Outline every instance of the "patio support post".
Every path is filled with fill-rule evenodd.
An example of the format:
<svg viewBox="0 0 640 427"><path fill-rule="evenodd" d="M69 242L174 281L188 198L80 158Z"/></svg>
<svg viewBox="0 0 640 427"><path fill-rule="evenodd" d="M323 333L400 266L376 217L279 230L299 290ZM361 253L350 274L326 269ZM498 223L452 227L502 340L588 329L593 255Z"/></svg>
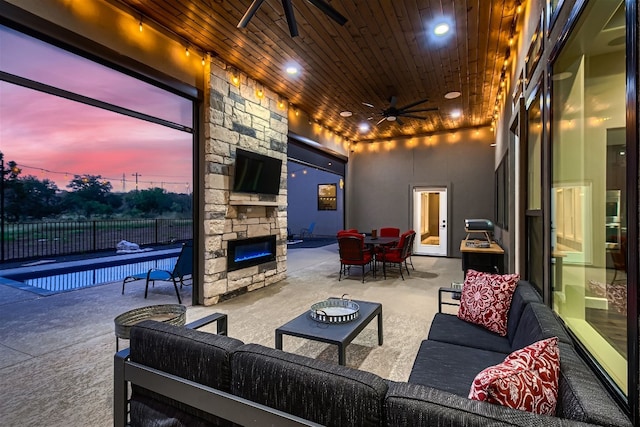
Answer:
<svg viewBox="0 0 640 427"><path fill-rule="evenodd" d="M3 262L5 259L5 193L4 188L5 174L3 154L4 153L0 152L0 262Z"/></svg>

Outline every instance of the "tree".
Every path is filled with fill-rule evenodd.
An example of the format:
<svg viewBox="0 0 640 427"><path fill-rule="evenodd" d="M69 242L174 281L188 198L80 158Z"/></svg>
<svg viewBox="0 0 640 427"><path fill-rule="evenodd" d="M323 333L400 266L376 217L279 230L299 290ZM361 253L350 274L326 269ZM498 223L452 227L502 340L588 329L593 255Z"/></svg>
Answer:
<svg viewBox="0 0 640 427"><path fill-rule="evenodd" d="M160 214L171 209L172 202L163 188L155 188L131 192L126 195L126 200L127 204L130 209L136 209L146 214Z"/></svg>
<svg viewBox="0 0 640 427"><path fill-rule="evenodd" d="M101 175L74 175L74 177L66 187L72 190L65 199L65 207L70 210L83 213L88 217L92 215L106 215L111 214L114 210L114 206L121 204L115 201L111 194L112 186L110 182L103 179Z"/></svg>
<svg viewBox="0 0 640 427"><path fill-rule="evenodd" d="M101 175L74 175L74 177L66 187L69 188L79 196L87 200L103 201L112 190L112 186L110 182L103 179Z"/></svg>
<svg viewBox="0 0 640 427"><path fill-rule="evenodd" d="M56 214L60 212L60 200L58 196L59 189L52 181L45 179L41 181L34 176L30 175L22 177L20 169L14 161L8 163L9 169L5 179L5 213L8 219L14 221L30 218L41 219Z"/></svg>

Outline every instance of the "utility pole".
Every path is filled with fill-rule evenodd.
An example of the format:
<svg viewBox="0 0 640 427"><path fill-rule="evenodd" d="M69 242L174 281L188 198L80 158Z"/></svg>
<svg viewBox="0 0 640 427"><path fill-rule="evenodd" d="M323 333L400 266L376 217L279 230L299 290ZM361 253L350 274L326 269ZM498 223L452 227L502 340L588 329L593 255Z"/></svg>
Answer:
<svg viewBox="0 0 640 427"><path fill-rule="evenodd" d="M126 182L125 173L123 173L122 176L122 192L125 193L126 191Z"/></svg>
<svg viewBox="0 0 640 427"><path fill-rule="evenodd" d="M138 177L139 177L143 176L137 172L131 175L135 177L135 179L136 193L138 190Z"/></svg>

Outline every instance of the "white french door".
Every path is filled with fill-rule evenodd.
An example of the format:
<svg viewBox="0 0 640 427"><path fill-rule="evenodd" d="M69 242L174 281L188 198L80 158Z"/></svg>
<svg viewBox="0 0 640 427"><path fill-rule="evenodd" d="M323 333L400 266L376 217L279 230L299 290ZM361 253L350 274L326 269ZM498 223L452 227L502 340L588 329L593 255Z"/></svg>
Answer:
<svg viewBox="0 0 640 427"><path fill-rule="evenodd" d="M413 218L413 225L416 235L414 253L422 255L441 256L447 256L447 237L448 233L447 228L447 189L440 187L415 187L413 190L413 203L414 207Z"/></svg>

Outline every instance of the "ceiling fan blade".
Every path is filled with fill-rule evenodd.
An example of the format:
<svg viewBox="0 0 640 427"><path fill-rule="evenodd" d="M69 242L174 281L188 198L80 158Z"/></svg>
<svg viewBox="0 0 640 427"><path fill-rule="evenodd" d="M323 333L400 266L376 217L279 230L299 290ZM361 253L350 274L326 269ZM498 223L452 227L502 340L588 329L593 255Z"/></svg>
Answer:
<svg viewBox="0 0 640 427"><path fill-rule="evenodd" d="M371 108L375 108L376 107L372 104L366 102L362 102L362 104L366 106Z"/></svg>
<svg viewBox="0 0 640 427"><path fill-rule="evenodd" d="M254 0L253 2L247 10L237 26L237 28L245 28L248 24L257 11L261 6L264 1L265 0Z"/></svg>
<svg viewBox="0 0 640 427"><path fill-rule="evenodd" d="M397 123L402 126L405 123L398 117L397 116L396 121Z"/></svg>
<svg viewBox="0 0 640 427"><path fill-rule="evenodd" d="M347 19L336 10L324 1L322 0L306 0L312 4L319 9L326 15L332 19L337 23L342 26L347 22Z"/></svg>
<svg viewBox="0 0 640 427"><path fill-rule="evenodd" d="M297 25L291 0L282 0L282 3L286 18L290 33L291 37L295 37L299 35Z"/></svg>
<svg viewBox="0 0 640 427"><path fill-rule="evenodd" d="M386 117L382 117L376 124L376 126L377 126L383 122L386 121Z"/></svg>
<svg viewBox="0 0 640 427"><path fill-rule="evenodd" d="M428 99L425 98L425 99L417 101L407 105L397 108L400 110L404 110L409 109L413 107L424 103L430 100Z"/></svg>
<svg viewBox="0 0 640 427"><path fill-rule="evenodd" d="M395 108L395 107L397 103L397 97L395 96L391 96L390 101L390 108Z"/></svg>
<svg viewBox="0 0 640 427"><path fill-rule="evenodd" d="M404 113L408 113L425 112L436 111L439 109L436 107L432 107L428 108L411 110L407 110L405 109L401 111Z"/></svg>
<svg viewBox="0 0 640 427"><path fill-rule="evenodd" d="M403 117L411 118L415 119L426 120L426 117L416 116L411 114L407 114L401 113L400 115Z"/></svg>

